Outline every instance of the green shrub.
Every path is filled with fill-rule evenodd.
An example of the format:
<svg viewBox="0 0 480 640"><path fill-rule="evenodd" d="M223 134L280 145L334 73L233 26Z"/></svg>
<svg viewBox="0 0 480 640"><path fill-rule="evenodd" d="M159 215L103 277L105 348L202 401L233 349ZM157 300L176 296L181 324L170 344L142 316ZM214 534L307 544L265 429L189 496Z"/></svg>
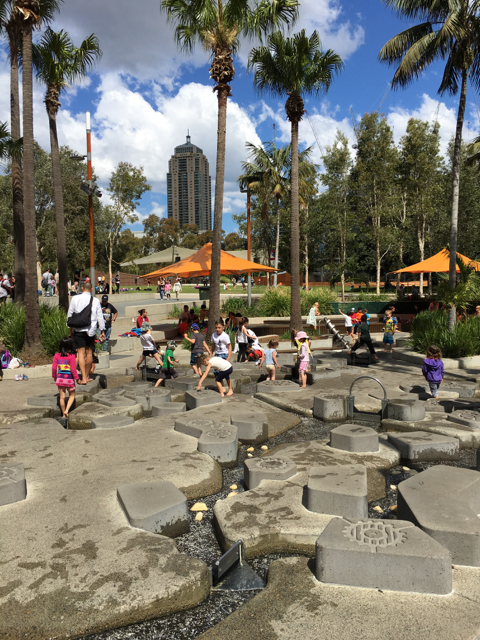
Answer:
<svg viewBox="0 0 480 640"><path fill-rule="evenodd" d="M237 298L229 298L224 301L221 310L223 314L227 315L231 312L235 313L241 313L242 315L246 315L247 303L247 299Z"/></svg>
<svg viewBox="0 0 480 640"><path fill-rule="evenodd" d="M174 303L173 309L170 311L169 316L173 318L177 318L179 317L182 310L180 307L175 304Z"/></svg>
<svg viewBox="0 0 480 640"><path fill-rule="evenodd" d="M57 307L51 307L41 303L40 308L40 319L42 340L46 354L53 356L58 351L61 338L69 335L70 331L66 324L67 320L67 315L63 308Z"/></svg>
<svg viewBox="0 0 480 640"><path fill-rule="evenodd" d="M282 287L283 288L268 288L259 300L258 307L259 315L267 317L286 317L290 316L290 311L291 307L290 302L290 290Z"/></svg>
<svg viewBox="0 0 480 640"><path fill-rule="evenodd" d="M329 314L332 310L331 304L337 301L337 293L328 287L315 287L308 291L301 291L301 309L302 315L307 315L315 302L319 302L319 312L322 314Z"/></svg>
<svg viewBox="0 0 480 640"><path fill-rule="evenodd" d="M16 357L22 351L24 343L25 333L25 308L14 304L5 303L0 308L0 338L9 352Z"/></svg>
<svg viewBox="0 0 480 640"><path fill-rule="evenodd" d="M420 353L426 353L428 347L432 344L437 345L445 358L456 358L480 355L480 320L470 317L466 321L456 322L453 334L448 331L448 314L441 311L430 312L426 311L417 315L412 323L410 342L413 349Z"/></svg>
<svg viewBox="0 0 480 640"><path fill-rule="evenodd" d="M4 304L0 309L0 337L5 346L11 354L16 356L23 350L25 335L25 311L24 307L13 304ZM57 352L61 338L69 335L69 330L66 324L67 317L66 313L62 308L56 307L50 307L41 303L39 308L42 339L44 350L46 354L52 356Z"/></svg>

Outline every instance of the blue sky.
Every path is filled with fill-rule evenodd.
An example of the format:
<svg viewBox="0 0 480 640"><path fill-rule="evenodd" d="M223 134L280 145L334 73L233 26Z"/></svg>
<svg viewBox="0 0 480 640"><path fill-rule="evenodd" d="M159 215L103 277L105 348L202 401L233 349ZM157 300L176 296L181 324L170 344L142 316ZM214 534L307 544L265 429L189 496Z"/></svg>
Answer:
<svg viewBox="0 0 480 640"><path fill-rule="evenodd" d="M77 44L93 31L98 37L104 54L94 73L80 86L72 87L63 97L58 121L60 141L85 154L85 110L92 111L94 165L102 187L106 187L110 174L120 160L143 166L153 189L143 199L138 211L140 221L131 228L142 230L141 220L151 213L166 217L166 175L169 159L176 145L183 143L188 129L194 143L201 147L209 158L213 188L215 176L216 122L216 99L208 73L208 57L200 47L191 57L180 54L173 40L173 30L159 10L160 0L66 0L53 28L65 28ZM306 107L324 147L332 143L337 129L342 130L354 145L350 108L358 119L364 112L378 109L394 70L377 62L378 52L388 39L406 27L380 0L305 0L301 3L299 20L293 30L319 31L324 48L332 48L344 58L345 70L333 83L327 96L306 100ZM277 144L288 143L290 134L283 101L255 95L251 77L244 69L250 45L246 43L235 62L236 76L232 84L233 95L228 104L224 229L227 233L235 229L231 214L242 210L245 202L234 181L241 171L241 162L246 159L245 142L259 143L272 139L275 122ZM455 130L456 99L436 96L442 69L435 66L408 89L388 92L381 109L387 115L398 143L411 116L432 122L438 113L444 150ZM49 149L48 124L43 102L43 88L38 84L35 89L35 136L44 149ZM9 120L9 82L8 63L5 56L0 64L0 107L2 120ZM473 94L470 86L464 137L469 139L477 135L479 120ZM305 119L300 128L301 144L316 145L309 122ZM315 146L315 160L320 163L320 153Z"/></svg>

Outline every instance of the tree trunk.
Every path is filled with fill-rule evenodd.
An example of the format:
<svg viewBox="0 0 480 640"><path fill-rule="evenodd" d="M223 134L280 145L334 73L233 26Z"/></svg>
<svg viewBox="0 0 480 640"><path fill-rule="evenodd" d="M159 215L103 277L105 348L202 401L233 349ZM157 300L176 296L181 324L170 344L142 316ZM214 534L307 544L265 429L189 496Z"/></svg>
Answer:
<svg viewBox="0 0 480 640"><path fill-rule="evenodd" d="M417 222L417 236L419 248L420 258L420 262L423 262L425 258L425 243L426 225L425 218L422 218L422 220ZM419 290L420 296L423 296L424 291L423 288L423 273L420 274Z"/></svg>
<svg viewBox="0 0 480 640"><path fill-rule="evenodd" d="M462 81L460 98L457 119L454 149L452 163L452 205L451 216L450 241L449 282L452 288L456 288L456 265L458 220L460 178L461 147L463 126L466 104L468 71L463 68L462 75ZM448 327L449 331L453 333L456 320L456 308L449 309Z"/></svg>
<svg viewBox="0 0 480 640"><path fill-rule="evenodd" d="M69 306L68 293L68 278L66 248L65 223L62 181L60 159L56 121L56 117L54 113L48 113L50 134L52 169L56 223L57 245L57 254L59 282L57 283L59 295L59 305L67 311ZM94 282L91 286L95 286Z"/></svg>
<svg viewBox="0 0 480 640"><path fill-rule="evenodd" d="M21 304L25 303L25 237L22 176L22 164L21 157L12 157L12 180L13 202L13 224L15 265L14 269L15 277L15 301ZM9 34L10 54L10 78L11 136L14 143L21 137L20 124L20 110L18 64L18 44L16 34Z"/></svg>
<svg viewBox="0 0 480 640"><path fill-rule="evenodd" d="M380 241L381 240L377 239L376 244L376 295L380 295L380 288L381 268L381 258L380 245Z"/></svg>
<svg viewBox="0 0 480 640"><path fill-rule="evenodd" d="M33 89L32 66L32 25L23 25L23 59L22 82L23 96L23 151L24 173L24 209L25 231L25 299L26 320L25 331L25 352L34 354L42 349L40 322L38 294L36 278L36 261L37 257L36 242L35 199L34 168L34 139L33 116Z"/></svg>
<svg viewBox="0 0 480 640"><path fill-rule="evenodd" d="M309 265L308 242L308 203L306 206L306 221L305 244L305 289L307 293L309 290Z"/></svg>
<svg viewBox="0 0 480 640"><path fill-rule="evenodd" d="M301 312L300 285L300 267L299 244L299 182L298 149L298 121L294 119L291 123L291 139L292 143L291 158L291 245L290 249L291 263L291 305L290 328L298 331L302 330L303 326Z"/></svg>
<svg viewBox="0 0 480 640"><path fill-rule="evenodd" d="M279 201L277 197L276 202L277 202L276 211L276 239L275 250L274 269L278 269L279 246L280 236L280 210ZM277 271L274 274L274 287L277 287Z"/></svg>
<svg viewBox="0 0 480 640"><path fill-rule="evenodd" d="M220 261L224 189L225 159L227 104L228 93L229 89L227 85L219 85L217 90L218 108L217 146L214 215L210 280L210 300L208 334L210 336L214 333L215 327L215 323L220 317Z"/></svg>

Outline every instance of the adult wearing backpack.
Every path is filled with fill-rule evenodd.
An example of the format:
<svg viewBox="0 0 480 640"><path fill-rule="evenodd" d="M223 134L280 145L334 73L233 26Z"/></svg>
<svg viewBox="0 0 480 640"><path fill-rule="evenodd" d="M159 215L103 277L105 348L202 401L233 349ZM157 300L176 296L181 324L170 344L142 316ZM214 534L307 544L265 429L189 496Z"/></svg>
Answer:
<svg viewBox="0 0 480 640"><path fill-rule="evenodd" d="M70 329L70 335L74 340L74 344L77 351L78 362L82 376L82 379L77 383L83 385L90 381L90 374L93 358L93 352L95 348L95 338L98 326L101 332L99 337L102 343L105 339L105 322L100 303L92 294L92 286L91 282L84 282L82 285L82 293L73 297L68 311L67 320L67 325Z"/></svg>

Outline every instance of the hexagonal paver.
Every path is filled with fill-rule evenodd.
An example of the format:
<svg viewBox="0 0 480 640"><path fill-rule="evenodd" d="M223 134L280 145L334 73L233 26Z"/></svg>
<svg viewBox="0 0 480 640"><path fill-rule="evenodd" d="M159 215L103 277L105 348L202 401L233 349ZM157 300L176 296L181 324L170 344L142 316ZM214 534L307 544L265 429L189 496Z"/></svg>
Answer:
<svg viewBox="0 0 480 640"><path fill-rule="evenodd" d="M0 506L11 504L25 499L27 495L27 491L24 467L23 463L18 463L14 464L4 464L0 465Z"/></svg>
<svg viewBox="0 0 480 640"><path fill-rule="evenodd" d="M185 391L185 399L187 407L187 410L192 410L204 406L221 403L222 399L221 395L216 391L211 390L207 389L203 389L199 391ZM197 383L198 385L198 378Z"/></svg>
<svg viewBox="0 0 480 640"><path fill-rule="evenodd" d="M186 404L179 402L165 402L160 404L152 406L151 410L152 414L152 417L159 417L181 412L186 412Z"/></svg>
<svg viewBox="0 0 480 640"><path fill-rule="evenodd" d="M153 387L153 383L152 382L144 381L132 381L134 382L130 382L123 385L123 390L124 388L125 392L136 391L142 389L147 390L152 388Z"/></svg>
<svg viewBox="0 0 480 640"><path fill-rule="evenodd" d="M416 432L402 433L388 433L388 441L399 450L403 459L407 461L459 460L459 442L456 438L444 436L429 432L421 431Z"/></svg>
<svg viewBox="0 0 480 640"><path fill-rule="evenodd" d="M389 400L387 407L387 412L388 418L401 421L419 421L424 419L426 410L425 403L419 401L415 399L397 399L393 400Z"/></svg>
<svg viewBox="0 0 480 640"><path fill-rule="evenodd" d="M174 537L189 532L189 519L186 496L172 483L167 481L160 482L142 483L120 485L117 490L117 496L130 524L135 527L154 533Z"/></svg>
<svg viewBox="0 0 480 640"><path fill-rule="evenodd" d="M333 448L351 452L373 452L379 450L379 439L378 434L374 429L356 424L345 424L331 430L330 435L330 446Z"/></svg>
<svg viewBox="0 0 480 640"><path fill-rule="evenodd" d="M253 458L245 460L244 477L244 481L246 489L255 489L262 480L267 480L284 481L293 476L298 472L295 464L290 458L277 456L276 457L258 458Z"/></svg>
<svg viewBox="0 0 480 640"><path fill-rule="evenodd" d="M346 397L342 395L332 394L322 394L314 397L313 412L314 417L320 420L327 421L337 421L346 419L347 417Z"/></svg>
<svg viewBox="0 0 480 640"><path fill-rule="evenodd" d="M294 391L300 389L299 385L289 380L276 380L274 381L266 381L257 383L256 389L256 393L281 393L285 391Z"/></svg>
<svg viewBox="0 0 480 640"><path fill-rule="evenodd" d="M231 416L231 423L238 428L238 437L243 444L256 444L264 442L268 440L268 418L262 411L249 412L243 411Z"/></svg>
<svg viewBox="0 0 480 640"><path fill-rule="evenodd" d="M472 410L458 410L460 411L455 411L447 415L447 420L454 423L473 428L480 428L480 412Z"/></svg>
<svg viewBox="0 0 480 640"><path fill-rule="evenodd" d="M368 518L368 510L367 481L366 468L362 465L343 465L339 466L313 467L309 470L307 489L307 509L317 513L342 516L346 518Z"/></svg>
<svg viewBox="0 0 480 640"><path fill-rule="evenodd" d="M135 421L133 417L117 415L118 416L105 416L96 418L92 420L92 429L106 429L119 428L133 425Z"/></svg>
<svg viewBox="0 0 480 640"><path fill-rule="evenodd" d="M175 430L193 437L199 438L204 431L213 429L218 425L230 424L226 418L222 418L222 421L217 422L210 419L205 419L195 418L188 416L177 418L175 420Z"/></svg>
<svg viewBox="0 0 480 640"><path fill-rule="evenodd" d="M186 377L180 377L176 379L165 379L164 384L165 388L173 389L180 392L193 391L195 390L198 384L199 379L192 376L188 376Z"/></svg>
<svg viewBox="0 0 480 640"><path fill-rule="evenodd" d="M224 467L236 467L238 450L238 443L237 428L232 425L219 423L212 429L202 431L198 441L198 450L209 455L219 464Z"/></svg>
<svg viewBox="0 0 480 640"><path fill-rule="evenodd" d="M138 399L134 400L129 398L125 396L111 396L113 397L101 398L98 402L98 404L113 408L131 407L137 404L141 404Z"/></svg>
<svg viewBox="0 0 480 640"><path fill-rule="evenodd" d="M58 394L43 394L41 395L27 398L27 405L37 407L48 407L53 409L57 409L58 405Z"/></svg>

